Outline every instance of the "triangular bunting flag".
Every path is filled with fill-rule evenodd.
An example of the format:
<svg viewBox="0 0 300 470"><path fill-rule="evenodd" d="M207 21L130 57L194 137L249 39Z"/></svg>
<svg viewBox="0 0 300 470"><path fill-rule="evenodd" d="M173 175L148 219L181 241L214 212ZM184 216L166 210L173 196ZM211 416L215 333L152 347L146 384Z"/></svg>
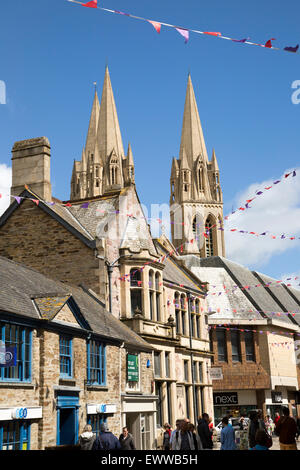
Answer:
<svg viewBox="0 0 300 470"><path fill-rule="evenodd" d="M159 22L148 20L149 23L151 23L157 32L158 33L160 33L161 29L161 24Z"/></svg>
<svg viewBox="0 0 300 470"><path fill-rule="evenodd" d="M204 32L204 34L206 34L214 36L221 36L221 33L219 32Z"/></svg>
<svg viewBox="0 0 300 470"><path fill-rule="evenodd" d="M180 28L175 28L185 39L185 43L187 43L189 39L189 30L184 29Z"/></svg>
<svg viewBox="0 0 300 470"><path fill-rule="evenodd" d="M86 3L87 4L82 4L82 6L92 8L97 8L97 0L92 0Z"/></svg>
<svg viewBox="0 0 300 470"><path fill-rule="evenodd" d="M273 47L272 42L270 41L275 40L277 39L274 38L272 38L266 42L264 47L271 48Z"/></svg>

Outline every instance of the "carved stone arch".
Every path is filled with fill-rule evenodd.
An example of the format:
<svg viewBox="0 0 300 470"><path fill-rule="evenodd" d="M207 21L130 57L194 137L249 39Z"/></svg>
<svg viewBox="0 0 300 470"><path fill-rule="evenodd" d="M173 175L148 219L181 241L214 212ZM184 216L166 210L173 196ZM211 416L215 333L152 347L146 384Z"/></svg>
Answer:
<svg viewBox="0 0 300 470"><path fill-rule="evenodd" d="M200 251L203 246L204 240L203 234L204 230L204 221L203 216L197 209L196 213L193 214L191 223L192 237L195 241L194 242L197 246Z"/></svg>

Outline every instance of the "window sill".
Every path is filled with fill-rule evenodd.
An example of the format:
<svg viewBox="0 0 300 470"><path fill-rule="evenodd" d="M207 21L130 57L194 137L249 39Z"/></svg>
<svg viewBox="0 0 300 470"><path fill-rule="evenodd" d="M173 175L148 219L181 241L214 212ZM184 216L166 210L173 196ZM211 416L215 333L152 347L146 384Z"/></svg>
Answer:
<svg viewBox="0 0 300 470"><path fill-rule="evenodd" d="M90 391L94 391L92 390L99 391L108 391L109 389L107 385L88 384L86 384L86 389Z"/></svg>
<svg viewBox="0 0 300 470"><path fill-rule="evenodd" d="M7 387L16 388L23 388L34 389L35 387L35 385L30 382L7 382L1 381L0 384L0 388L9 388Z"/></svg>

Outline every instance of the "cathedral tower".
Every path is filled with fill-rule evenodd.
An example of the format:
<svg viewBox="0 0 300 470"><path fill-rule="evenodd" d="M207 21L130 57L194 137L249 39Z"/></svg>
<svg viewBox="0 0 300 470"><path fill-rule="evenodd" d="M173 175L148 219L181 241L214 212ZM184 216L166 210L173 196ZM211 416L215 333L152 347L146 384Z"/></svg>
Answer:
<svg viewBox="0 0 300 470"><path fill-rule="evenodd" d="M170 214L172 241L176 247L182 246L181 253L185 255L190 254L200 255L200 257L219 256L225 256L224 233L222 229L223 225L223 206L219 170L216 155L213 149L211 162L208 157L194 91L190 74L188 79L184 111L180 148L179 159L173 158L170 182L171 187L170 208Z"/></svg>
<svg viewBox="0 0 300 470"><path fill-rule="evenodd" d="M98 196L121 189L134 183L134 166L131 146L128 147L128 156L125 155L111 82L108 67L106 67L102 94L100 105L96 90L95 93L89 125L86 144L82 152L82 156L81 161L74 161L71 185L71 200L88 198Z"/></svg>

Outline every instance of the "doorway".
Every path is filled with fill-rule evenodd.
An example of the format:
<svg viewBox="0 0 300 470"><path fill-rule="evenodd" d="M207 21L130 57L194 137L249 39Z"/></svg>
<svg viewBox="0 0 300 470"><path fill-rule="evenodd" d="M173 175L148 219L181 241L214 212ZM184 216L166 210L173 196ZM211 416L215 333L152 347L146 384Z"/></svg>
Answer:
<svg viewBox="0 0 300 470"><path fill-rule="evenodd" d="M75 445L75 420L76 422L75 408L62 408L60 411L59 432L60 438L60 445Z"/></svg>
<svg viewBox="0 0 300 470"><path fill-rule="evenodd" d="M79 406L79 398L78 394L73 394L69 392L64 392L66 393L57 395L57 445L75 445L78 440Z"/></svg>

